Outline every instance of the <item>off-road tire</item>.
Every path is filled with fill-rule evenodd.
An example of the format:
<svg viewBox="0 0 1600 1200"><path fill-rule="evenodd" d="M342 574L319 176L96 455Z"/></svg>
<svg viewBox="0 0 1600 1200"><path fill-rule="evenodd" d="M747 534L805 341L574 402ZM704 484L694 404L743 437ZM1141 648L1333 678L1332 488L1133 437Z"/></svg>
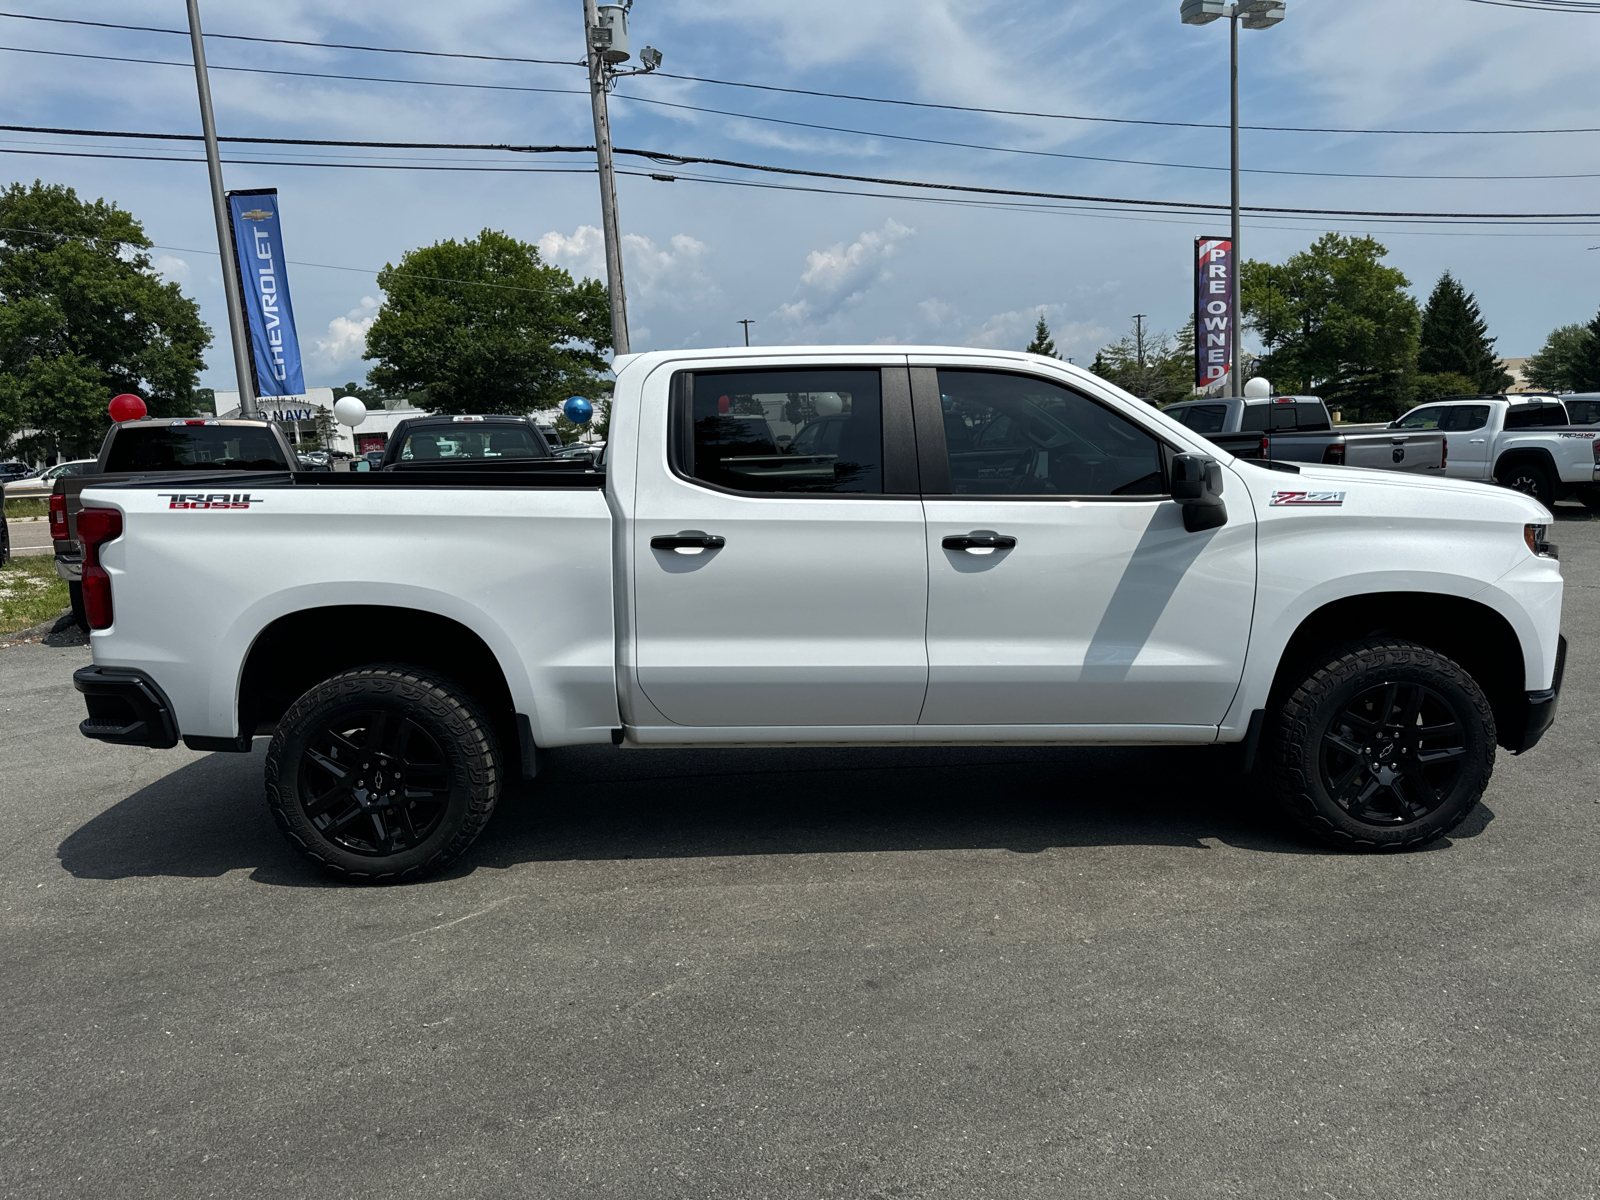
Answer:
<svg viewBox="0 0 1600 1200"><path fill-rule="evenodd" d="M81 582L74 581L69 583L69 600L73 617L80 630L86 633L90 630L84 597L83 586Z"/></svg>
<svg viewBox="0 0 1600 1200"><path fill-rule="evenodd" d="M1265 753L1269 789L1288 814L1321 841L1342 849L1364 852L1395 851L1421 846L1450 832L1475 809L1492 775L1497 731L1489 702L1473 678L1453 660L1418 643L1388 638L1357 642L1338 650L1292 685L1275 713L1269 713ZM1381 825L1355 818L1332 798L1324 770L1324 742L1347 707L1372 689L1390 684L1424 686L1459 722L1463 750L1458 771L1437 807L1416 819Z"/></svg>
<svg viewBox="0 0 1600 1200"><path fill-rule="evenodd" d="M1554 501L1554 489L1548 473L1544 468L1533 463L1525 463L1511 466L1499 477L1498 482L1503 486L1530 496L1549 509Z"/></svg>
<svg viewBox="0 0 1600 1200"><path fill-rule="evenodd" d="M450 680L435 673L402 664L378 664L347 671L316 685L295 701L281 719L266 756L265 777L267 804L288 841L311 861L347 881L358 883L414 882L438 872L467 850L487 825L496 804L505 771L491 722L475 701ZM425 735L441 756L436 777L448 780L448 800L440 803L436 823L420 840L391 854L378 851L355 853L326 835L307 813L307 775L302 769L310 740L339 724L378 711L399 716Z"/></svg>

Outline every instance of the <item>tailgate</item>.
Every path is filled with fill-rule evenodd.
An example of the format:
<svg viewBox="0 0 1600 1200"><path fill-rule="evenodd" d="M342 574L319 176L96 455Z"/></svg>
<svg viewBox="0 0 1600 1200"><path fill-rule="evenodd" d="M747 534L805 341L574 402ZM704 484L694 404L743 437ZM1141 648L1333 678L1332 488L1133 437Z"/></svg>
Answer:
<svg viewBox="0 0 1600 1200"><path fill-rule="evenodd" d="M1401 432L1397 431L1383 431L1374 433L1345 435L1345 466L1416 473L1444 475L1446 466L1446 436L1436 431Z"/></svg>

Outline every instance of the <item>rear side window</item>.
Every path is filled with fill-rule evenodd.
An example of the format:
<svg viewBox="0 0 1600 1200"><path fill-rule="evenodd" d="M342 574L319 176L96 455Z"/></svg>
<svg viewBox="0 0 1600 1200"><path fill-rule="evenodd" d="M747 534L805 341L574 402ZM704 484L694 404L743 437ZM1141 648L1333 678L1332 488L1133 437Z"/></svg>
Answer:
<svg viewBox="0 0 1600 1200"><path fill-rule="evenodd" d="M1224 405L1195 405L1182 410L1178 415L1179 422L1196 433L1203 434L1220 433L1225 423L1227 410Z"/></svg>
<svg viewBox="0 0 1600 1200"><path fill-rule="evenodd" d="M531 427L524 425L478 425L462 423L417 429L407 435L398 458L403 462L432 462L444 465L459 461L489 462L536 459L550 457L549 451Z"/></svg>
<svg viewBox="0 0 1600 1200"><path fill-rule="evenodd" d="M878 494L883 492L882 379L879 369L804 370L697 373L692 376L692 391L678 418L689 425L686 437L680 430L678 469L693 478L720 487L746 492L804 494Z"/></svg>
<svg viewBox="0 0 1600 1200"><path fill-rule="evenodd" d="M1576 425L1584 425L1600 423L1600 400L1568 400L1565 405L1568 413L1570 423Z"/></svg>
<svg viewBox="0 0 1600 1200"><path fill-rule="evenodd" d="M125 472L187 470L287 470L288 466L275 439L267 429L243 426L145 425L120 427L113 439L106 466L107 472Z"/></svg>
<svg viewBox="0 0 1600 1200"><path fill-rule="evenodd" d="M990 495L1152 496L1164 492L1159 443L1139 426L1079 394L1035 377L1007 373L940 369L937 374L953 494Z"/></svg>
<svg viewBox="0 0 1600 1200"><path fill-rule="evenodd" d="M1461 405L1443 409L1438 424L1439 429L1449 432L1468 432L1480 429L1487 424L1490 410L1488 405Z"/></svg>

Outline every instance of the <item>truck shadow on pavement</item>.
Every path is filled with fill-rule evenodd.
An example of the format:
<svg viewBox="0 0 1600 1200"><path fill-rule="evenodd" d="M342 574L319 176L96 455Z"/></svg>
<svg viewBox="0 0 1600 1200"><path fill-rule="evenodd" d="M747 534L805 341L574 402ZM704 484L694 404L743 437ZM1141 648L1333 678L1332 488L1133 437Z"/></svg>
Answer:
<svg viewBox="0 0 1600 1200"><path fill-rule="evenodd" d="M1240 849L1279 854L1332 854L1284 819L1236 771L1228 748L898 748L620 751L608 746L553 750L538 781L508 787L489 829L446 877L536 862L987 849L1032 855L1053 848L1131 845L1208 850L1207 838ZM79 878L214 877L245 868L257 882L281 886L341 886L301 859L280 836L262 798L263 741L252 755L213 754L192 762L120 801L76 830L57 848L62 867ZM1435 851L1482 831L1494 814L1482 805L1453 835L1427 848Z"/></svg>

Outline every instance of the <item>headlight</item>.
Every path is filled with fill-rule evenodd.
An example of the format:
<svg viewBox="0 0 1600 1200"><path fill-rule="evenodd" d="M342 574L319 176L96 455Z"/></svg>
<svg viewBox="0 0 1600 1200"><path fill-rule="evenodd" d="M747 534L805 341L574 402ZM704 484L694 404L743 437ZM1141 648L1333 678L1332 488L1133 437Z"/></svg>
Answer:
<svg viewBox="0 0 1600 1200"><path fill-rule="evenodd" d="M1559 559L1558 548L1546 540L1547 526L1540 524L1526 524L1524 527L1525 541L1531 553L1537 556L1555 559Z"/></svg>

